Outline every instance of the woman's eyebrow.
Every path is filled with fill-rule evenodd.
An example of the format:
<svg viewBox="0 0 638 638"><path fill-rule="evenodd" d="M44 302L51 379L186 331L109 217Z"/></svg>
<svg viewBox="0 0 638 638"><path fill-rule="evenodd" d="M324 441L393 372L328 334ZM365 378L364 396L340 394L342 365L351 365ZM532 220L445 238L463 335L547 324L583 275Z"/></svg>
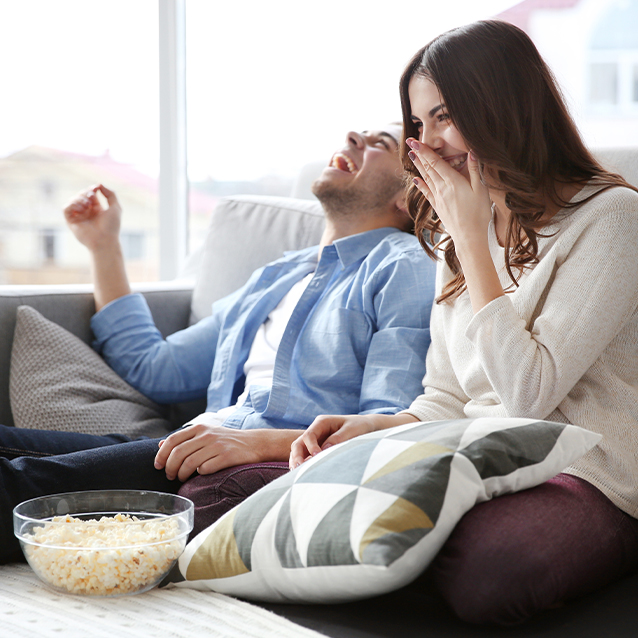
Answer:
<svg viewBox="0 0 638 638"><path fill-rule="evenodd" d="M433 108L429 111L428 115L430 118L434 116L438 111L446 107L445 106L444 104L439 104L439 105Z"/></svg>

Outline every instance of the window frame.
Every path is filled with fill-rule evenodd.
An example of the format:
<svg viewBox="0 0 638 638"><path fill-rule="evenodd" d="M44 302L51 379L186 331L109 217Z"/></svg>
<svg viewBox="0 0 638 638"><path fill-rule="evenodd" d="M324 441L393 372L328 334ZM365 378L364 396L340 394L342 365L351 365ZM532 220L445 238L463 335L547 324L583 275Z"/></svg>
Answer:
<svg viewBox="0 0 638 638"><path fill-rule="evenodd" d="M188 188L186 138L186 37L185 0L158 0L159 22L159 87L160 130L159 213L159 280L168 280L177 278L185 265L188 243Z"/></svg>

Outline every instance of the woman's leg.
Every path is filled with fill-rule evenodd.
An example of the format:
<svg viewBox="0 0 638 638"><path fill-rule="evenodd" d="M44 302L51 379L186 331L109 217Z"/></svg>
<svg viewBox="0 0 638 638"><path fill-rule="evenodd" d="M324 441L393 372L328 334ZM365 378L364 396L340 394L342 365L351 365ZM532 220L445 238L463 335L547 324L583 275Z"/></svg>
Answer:
<svg viewBox="0 0 638 638"><path fill-rule="evenodd" d="M71 491L111 489L140 489L175 493L181 484L177 481L169 481L163 470L155 470L153 463L158 447L158 439L141 439L133 441L77 451L72 453L49 456L20 456L14 459L0 458L0 563L22 560L21 550L13 534L12 509L21 502L39 496Z"/></svg>
<svg viewBox="0 0 638 638"><path fill-rule="evenodd" d="M566 600L589 593L621 577L638 567L638 521L621 511L601 492L586 481L567 474L560 474L553 479L537 487L510 495L504 495L476 506L460 521L432 565L432 573L439 589L458 616L470 622L481 623L515 624Z"/></svg>

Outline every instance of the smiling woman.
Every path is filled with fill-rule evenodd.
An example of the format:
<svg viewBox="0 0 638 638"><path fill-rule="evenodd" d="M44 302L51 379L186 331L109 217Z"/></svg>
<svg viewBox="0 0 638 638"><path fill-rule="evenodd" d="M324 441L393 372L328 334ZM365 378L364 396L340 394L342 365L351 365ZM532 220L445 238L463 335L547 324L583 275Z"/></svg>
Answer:
<svg viewBox="0 0 638 638"><path fill-rule="evenodd" d="M419 240L431 256L438 247L444 257L437 265L437 297L430 324L432 339L427 356L423 392L407 409L395 415L320 416L292 446L291 466L323 450L365 433L418 422L485 417L530 418L572 424L603 435L599 444L548 482L516 494L478 504L465 515L433 563L432 573L442 594L460 618L477 623L513 624L566 600L600 588L638 566L638 495L634 486L638 468L638 360L636 356L638 269L638 189L600 165L580 138L552 74L529 37L520 29L504 21L487 20L452 29L421 48L407 65L400 82L405 140L403 169L414 177L407 200ZM593 519L600 525L594 534L588 521ZM434 249L425 240L440 238Z"/></svg>

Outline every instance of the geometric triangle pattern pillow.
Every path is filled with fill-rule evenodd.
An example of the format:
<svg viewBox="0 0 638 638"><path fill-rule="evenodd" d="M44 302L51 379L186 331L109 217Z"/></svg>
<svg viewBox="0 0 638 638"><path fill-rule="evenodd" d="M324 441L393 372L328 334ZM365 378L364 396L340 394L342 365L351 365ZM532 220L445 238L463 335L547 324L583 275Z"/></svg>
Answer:
<svg viewBox="0 0 638 638"><path fill-rule="evenodd" d="M170 577L177 586L207 589L247 599L270 602L344 602L377 595L402 587L418 576L432 560L464 513L476 504L499 495L532 487L552 478L597 444L602 436L572 425L521 418L480 418L409 424L362 435L323 451L294 470L265 486L191 540Z"/></svg>
<svg viewBox="0 0 638 638"><path fill-rule="evenodd" d="M174 429L167 417L167 409L157 404L128 384L86 343L57 324L48 320L32 307L19 305L17 311L10 370L10 400L15 427L78 432L99 435L118 433L134 438L141 436L160 437Z"/></svg>

